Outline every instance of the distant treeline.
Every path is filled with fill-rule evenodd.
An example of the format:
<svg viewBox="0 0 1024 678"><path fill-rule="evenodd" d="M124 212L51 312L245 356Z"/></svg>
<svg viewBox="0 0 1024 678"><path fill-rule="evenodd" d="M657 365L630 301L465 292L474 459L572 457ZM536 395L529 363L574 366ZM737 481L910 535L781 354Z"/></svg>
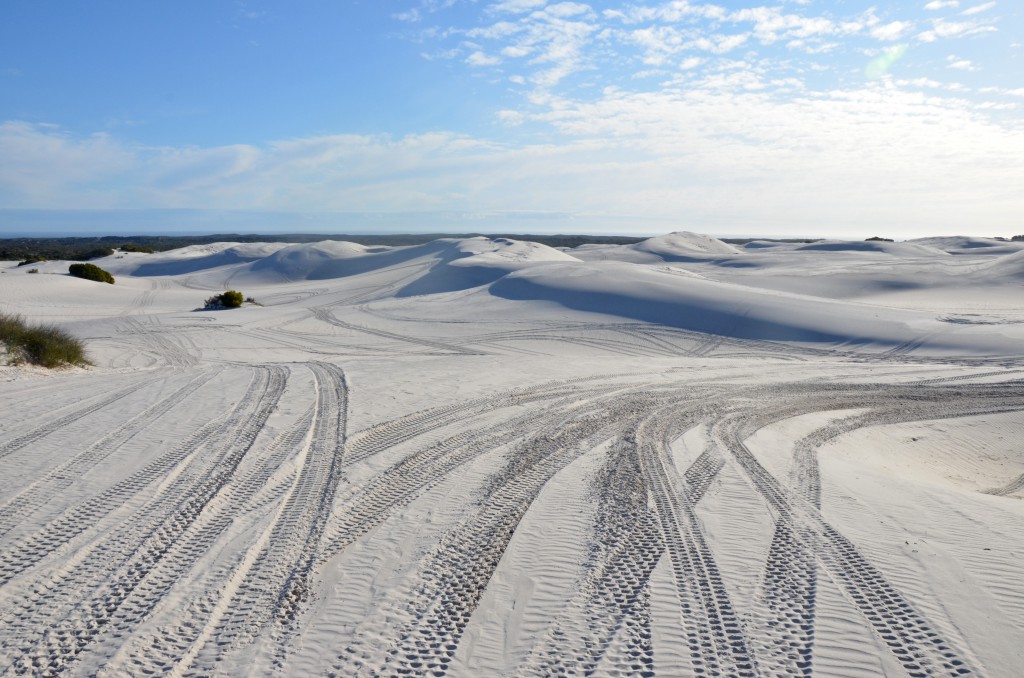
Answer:
<svg viewBox="0 0 1024 678"><path fill-rule="evenodd" d="M66 260L83 261L113 254L115 248L131 251L152 253L156 249L138 243L142 238L127 239L123 237L83 238L72 238L22 238L0 239L0 260L18 260L24 263L34 263L42 261L62 259ZM174 245L165 249L172 249L179 245Z"/></svg>
<svg viewBox="0 0 1024 678"><path fill-rule="evenodd" d="M186 236L145 235L125 236L34 238L20 238L0 239L0 260L38 261L59 259L81 261L111 255L115 248L131 251L165 251L188 246L221 242L270 242L303 243L327 240L342 240L369 246L399 246L423 244L440 238L465 238L478 236L483 234L435 234L365 235L339 234L221 234ZM632 244L643 241L643 237L567 235L485 234L491 238L508 238L533 241L555 247L575 247L585 244Z"/></svg>
<svg viewBox="0 0 1024 678"><path fill-rule="evenodd" d="M425 234L356 235L352 234L226 234L169 236L163 235L108 236L98 237L10 238L0 240L0 260L16 260L30 263L55 259L82 261L111 255L116 247L125 251L148 252L165 251L188 246L224 242L237 242L241 243L262 242L305 243L327 240L349 241L368 246L403 246L423 244L440 238L468 238L483 235L490 238L505 238L536 242L553 247L572 248L587 244L626 245L642 242L646 237L583 235L485 234L474 233L460 234L431 233ZM724 242L742 245L757 239L754 238L725 238ZM815 241L810 239L771 239L777 242L802 243Z"/></svg>

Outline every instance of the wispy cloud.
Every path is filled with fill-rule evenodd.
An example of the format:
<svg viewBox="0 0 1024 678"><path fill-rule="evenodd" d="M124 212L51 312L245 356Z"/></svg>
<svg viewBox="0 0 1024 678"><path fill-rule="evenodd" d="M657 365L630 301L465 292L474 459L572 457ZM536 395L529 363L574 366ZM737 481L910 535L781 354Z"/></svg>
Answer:
<svg viewBox="0 0 1024 678"><path fill-rule="evenodd" d="M576 74L599 73L596 79L607 79L609 73L621 73L622 81L646 79L664 70L692 70L701 56L729 58L750 49L765 52L764 58L775 58L780 70L791 71L778 77L792 77L792 72L820 72L832 69L835 55L870 50L872 43L894 43L914 39L922 43L995 33L998 18L979 16L996 5L992 1L963 10L956 20L943 16L924 16L918 8L915 16L898 17L872 8L840 16L812 4L802 2L731 9L717 4L677 0L627 3L598 10L588 3L541 0L499 0L482 6L483 24L467 28L453 25L445 33L451 38L465 41L456 51L469 64L477 67L500 66L504 77L518 79L544 91L559 87ZM922 7L933 12L960 7L956 0L933 0ZM797 62L774 51L780 47L804 57ZM714 68L714 59L702 59L699 68ZM685 69L673 68L674 64L688 64Z"/></svg>
<svg viewBox="0 0 1024 678"><path fill-rule="evenodd" d="M965 16L971 16L980 14L996 7L997 3L993 1L994 2L988 2L971 7L963 11L961 14Z"/></svg>
<svg viewBox="0 0 1024 678"><path fill-rule="evenodd" d="M126 175L136 167L137 153L104 132L75 138L55 125L34 124L18 121L0 122L0 156L5 160L0 165L0 202L8 206L43 207L65 202L59 198L65 190L71 189L72 200L80 206L108 206L118 200L118 195L104 183L109 180Z"/></svg>
<svg viewBox="0 0 1024 678"><path fill-rule="evenodd" d="M947 67L952 69L966 71L976 71L979 69L969 60L960 58L950 54L947 58Z"/></svg>
<svg viewBox="0 0 1024 678"><path fill-rule="evenodd" d="M516 15L491 24L462 31L468 39L495 43L493 49L507 58L521 60L525 68L524 79L541 88L553 87L567 77L588 67L585 48L600 27L592 21L596 16L588 5L572 2L548 3L535 0L505 0L487 7L490 15ZM483 65L478 61L473 65Z"/></svg>
<svg viewBox="0 0 1024 678"><path fill-rule="evenodd" d="M902 21L894 21L886 24L874 26L870 29L870 35L878 40L887 41L892 41L899 40L908 33L913 30L913 23Z"/></svg>
<svg viewBox="0 0 1024 678"><path fill-rule="evenodd" d="M932 28L918 34L917 39L923 42L932 42L944 38L960 38L995 32L999 30L989 21L972 20L960 21L950 21L940 18L931 20Z"/></svg>
<svg viewBox="0 0 1024 678"><path fill-rule="evenodd" d="M473 66L491 66L501 63L501 59L478 50L471 53L466 59L466 63L467 63Z"/></svg>

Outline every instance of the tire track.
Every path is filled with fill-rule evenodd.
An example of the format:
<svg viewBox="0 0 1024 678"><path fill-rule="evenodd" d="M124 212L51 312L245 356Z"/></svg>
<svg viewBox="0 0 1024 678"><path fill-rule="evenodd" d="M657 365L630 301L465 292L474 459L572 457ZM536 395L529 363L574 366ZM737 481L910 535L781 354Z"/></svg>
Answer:
<svg viewBox="0 0 1024 678"><path fill-rule="evenodd" d="M151 484L164 478L184 461L201 449L222 441L234 430L242 426L250 408L267 391L269 371L266 367L254 370L253 378L246 393L233 410L203 426L174 448L153 461L143 468L92 498L69 510L30 536L0 554L0 585L5 584L17 574L27 569L66 542L90 528L102 518L122 505Z"/></svg>
<svg viewBox="0 0 1024 678"><path fill-rule="evenodd" d="M259 300L263 306L274 306L288 304L306 300L329 291L329 288L314 288L316 289L303 290L291 292L285 292L263 296Z"/></svg>
<svg viewBox="0 0 1024 678"><path fill-rule="evenodd" d="M184 613L184 620L150 634L127 653L129 665L140 672L182 676L196 662L214 667L228 652L240 650L292 619L308 588L314 557L340 475L347 414L347 390L341 369L321 362L307 365L314 376L315 403L312 408L270 446L267 457L226 490L218 512L203 530L220 534L240 511L251 512L279 497L277 492L261 493L271 476L288 457L296 453L301 466L271 520L239 563L218 573L215 584L207 585L220 593L194 601ZM282 638L267 639L267 646L284 647Z"/></svg>
<svg viewBox="0 0 1024 678"><path fill-rule="evenodd" d="M73 423L109 406L138 391L148 384L141 382L122 389L91 404L80 408L25 433L17 434L15 438L0 444L0 459L26 447L72 423Z"/></svg>
<svg viewBox="0 0 1024 678"><path fill-rule="evenodd" d="M595 500L599 506L592 549L594 563L579 583L577 592L532 651L523 671L531 675L592 675L602 663L611 663L611 670L628 675L653 675L653 653L648 582L663 550L660 530L654 515L647 506L647 490L641 476L635 449L620 438L608 455L595 485ZM608 648L619 633L625 634L625 656L608 657Z"/></svg>
<svg viewBox="0 0 1024 678"><path fill-rule="evenodd" d="M616 441L596 482L597 522L595 526L592 566L579 584L577 593L530 655L527 673L539 675L558 675L591 674L600 667L627 675L653 676L654 666L650 627L650 576L666 549L658 516L648 506L649 489L645 481L635 443L637 425L632 425L630 435ZM670 391L673 415L661 421L660 431L666 447L683 432L693 426L697 417L707 417L712 404L703 398L700 406L693 405L698 394L692 389ZM697 504L725 462L708 448L691 465L684 476L683 490L693 505ZM621 656L607 656L613 640L620 632L625 636Z"/></svg>
<svg viewBox="0 0 1024 678"><path fill-rule="evenodd" d="M4 535L23 520L73 484L79 478L184 400L219 374L219 369L205 371L194 377L186 384L162 400L133 417L119 427L49 472L42 478L30 484L0 508L0 536Z"/></svg>
<svg viewBox="0 0 1024 678"><path fill-rule="evenodd" d="M984 493L997 496L1007 496L1016 492L1024 488L1024 474L1022 474L1001 487L988 489L981 491Z"/></svg>
<svg viewBox="0 0 1024 678"><path fill-rule="evenodd" d="M338 319L325 307L311 307L311 311L315 317L323 322L352 331L360 332L385 339L422 346L441 351L463 355L486 355L486 353L478 350L467 349L457 345L436 341L421 339L352 324Z"/></svg>
<svg viewBox="0 0 1024 678"><path fill-rule="evenodd" d="M309 441L303 454L302 467L275 520L258 542L262 547L251 563L243 565L233 578L237 582L230 609L215 633L220 644L247 645L264 633L278 631L296 617L299 607L308 595L312 572L340 479L345 445L348 393L343 372L338 367L325 363L309 363L316 382L316 409Z"/></svg>
<svg viewBox="0 0 1024 678"><path fill-rule="evenodd" d="M258 463L226 486L216 506L190 527L144 583L144 600L153 599L170 591L203 553L208 551L239 516L256 514L283 495L286 488L270 481L284 463L306 445L313 423L316 407L310 407L296 422L276 438L263 453ZM175 621L135 637L107 667L115 673L129 673L133 675L166 675L176 666L186 666L194 653L190 648L201 649L205 641L200 639L210 620L226 607L232 591L230 587L231 571L222 567L204 576L205 590L214 592L191 600L183 610L179 608L168 612ZM128 630L115 626L112 631L126 635ZM126 604L138 608L139 604L133 597Z"/></svg>
<svg viewBox="0 0 1024 678"><path fill-rule="evenodd" d="M644 421L636 431L634 439L640 459L640 466L656 508L666 550L670 558L681 609L681 620L690 650L694 675L755 676L757 668L739 619L730 599L699 520L694 511L694 498L682 484L674 483L669 470L673 465L667 456L664 412Z"/></svg>
<svg viewBox="0 0 1024 678"><path fill-rule="evenodd" d="M346 465L358 462L412 439L451 425L498 409L515 407L571 395L581 399L607 391L606 386L588 390L576 387L578 382L555 381L526 389L509 389L496 394L449 405L425 409L363 429L350 437L346 459Z"/></svg>
<svg viewBox="0 0 1024 678"><path fill-rule="evenodd" d="M6 630L5 648L13 642L12 669L16 672L42 670L46 672L63 671L113 621L137 623L124 617L121 607L230 478L284 391L285 369L276 367L257 369L247 395L226 420L215 422L220 435L208 430L191 450L187 444L178 449L185 454L167 464L153 464L128 481L102 494L100 505L89 507L97 513L108 512L150 484L149 474L165 479L159 492L131 516L121 529L104 533L104 539L36 577L17 605L13 621ZM95 517L84 525L82 510L73 510L50 526L63 524L64 529L45 528L29 541L31 557L20 561L4 557L4 577L24 569L94 523ZM211 450L209 463L194 451ZM151 610L156 600L142 607Z"/></svg>
<svg viewBox="0 0 1024 678"><path fill-rule="evenodd" d="M992 409L983 396L981 407L975 395L964 396L954 389L934 388L922 393L919 387L922 383L945 384L947 379L893 386L869 386L866 392L860 389L834 394L831 401L822 402L820 398L796 389L782 399L792 401L777 406L773 410L749 409L742 415L742 438L769 424L804 413L870 407L867 412L849 416L830 422L798 440L794 447L788 487L797 499L817 511L820 507L821 483L817 452L822 445L842 435L867 426L908 422L914 420L968 416ZM814 539L801 538L801 527L786 514L779 513L758 596L757 651L763 662L763 668L773 674L812 675L817 581L819 564L813 548ZM978 390L989 391L983 384Z"/></svg>
<svg viewBox="0 0 1024 678"><path fill-rule="evenodd" d="M118 321L118 333L138 336L144 345L142 350L147 350L172 367L193 367L198 364L198 358L183 348L166 334L159 326L157 319L152 316L146 316L151 326L145 324L137 318L127 316Z"/></svg>
<svg viewBox="0 0 1024 678"><path fill-rule="evenodd" d="M444 674L455 655L462 633L511 538L519 522L546 483L559 471L622 425L619 417L595 413L591 403L548 425L511 453L507 465L493 475L485 485L479 505L454 529L445 535L421 564L422 580L403 605L410 620L398 633L399 641L383 659L383 664L372 666L366 663L358 641L347 649L333 669L338 672L364 674ZM616 414L622 415L632 407L632 399L616 398L608 407Z"/></svg>
<svg viewBox="0 0 1024 678"><path fill-rule="evenodd" d="M693 672L699 675L812 675L818 576L832 578L909 675L958 675L975 672L974 659L912 606L904 593L822 517L818 448L837 437L866 426L1024 410L1023 383L965 384L966 379L1006 374L994 371L900 384L846 384L800 381L764 386L709 386L664 378L584 385L581 380L554 382L424 410L370 427L346 439L348 389L339 367L312 362L314 406L267 445L256 442L286 380L285 368L255 369L244 400L123 481L78 504L20 541L1 541L0 668L14 674L92 673L96 665L115 675L201 675L235 670L283 672L302 622L322 623L323 617L303 615L317 572L362 536L484 454L502 460L463 515L412 569L423 576L410 591L393 590L340 655L326 660L338 674L444 675L463 640L465 629L523 517L552 477L597 444L610 443L604 464L592 487L597 509L588 561L569 604L551 623L517 672L546 675L604 672L644 676L654 672L650 576L663 555L669 555ZM725 464L738 466L777 518L751 617L736 613L706 533L694 510ZM178 390L120 425L15 495L0 510L0 535L34 512L183 399L216 376L206 372L173 382ZM833 420L795 442L789 475L773 477L745 447L745 439L766 425L794 416L851 408L868 411ZM676 470L669 446L682 432L701 423L711 429L710 443L682 475ZM344 468L390 451L399 460L356 485L343 482ZM212 555L239 514L253 525L241 550ZM9 443L39 429L16 431ZM1024 487L1024 476L1005 487Z"/></svg>
<svg viewBox="0 0 1024 678"><path fill-rule="evenodd" d="M818 511L801 497L786 489L765 470L737 436L737 416L722 419L713 431L714 436L739 464L782 521L792 526L792 533L815 557L831 578L841 586L849 598L862 613L896 658L911 675L967 675L975 671L949 641L941 636L927 621L850 542L824 520Z"/></svg>
<svg viewBox="0 0 1024 678"><path fill-rule="evenodd" d="M503 447L523 438L526 431L553 426L564 418L563 412L578 402L579 394L574 392L572 396L561 396L562 401L547 405L544 412L528 412L482 429L470 429L414 451L368 481L342 497L342 502L336 511L319 557L321 565L332 558L383 522L398 509L409 504L418 496L443 480L456 469L486 453Z"/></svg>
<svg viewBox="0 0 1024 678"><path fill-rule="evenodd" d="M666 355L663 351L650 349L644 350L638 346L636 341L630 342L619 339L596 337L593 330L586 330L586 336L575 336L568 334L559 334L556 330L548 331L531 329L515 331L504 333L494 333L483 338L475 338L466 341L472 345L497 345L505 347L509 342L541 341L562 343L597 349L615 354L635 357L653 355ZM592 328L596 330L601 328Z"/></svg>

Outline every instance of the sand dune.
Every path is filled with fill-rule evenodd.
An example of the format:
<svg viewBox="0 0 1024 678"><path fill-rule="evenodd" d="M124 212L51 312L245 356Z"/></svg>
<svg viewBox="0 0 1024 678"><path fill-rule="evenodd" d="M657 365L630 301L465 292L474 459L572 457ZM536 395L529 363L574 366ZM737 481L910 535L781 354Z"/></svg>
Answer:
<svg viewBox="0 0 1024 678"><path fill-rule="evenodd" d="M958 237L940 237L916 239L908 242L910 243L939 249L955 255L980 256L978 255L998 256L1015 253L1024 250L1024 242L1012 242L980 237L956 236Z"/></svg>
<svg viewBox="0 0 1024 678"><path fill-rule="evenodd" d="M649 264L663 262L697 262L739 254L740 250L731 245L709 236L688 232L676 232L655 237L633 245L624 246L608 245L585 245L575 249L574 254L583 260L610 260Z"/></svg>
<svg viewBox="0 0 1024 678"><path fill-rule="evenodd" d="M906 243L754 243L738 248L700 234L674 233L631 246L589 246L565 251L509 239L444 239L414 247L366 247L352 243L218 244L155 254L119 253L95 262L118 277L114 286L69 277L66 262L0 266L0 310L60 324L85 340L96 366L60 372L0 365L0 673L47 675L759 676L1014 675L1024 674L1024 530L1024 461L1017 443L1024 428L1024 307L1018 295L1024 261L1018 244L978 238L927 239ZM236 288L260 303L232 310L197 310L211 293Z"/></svg>

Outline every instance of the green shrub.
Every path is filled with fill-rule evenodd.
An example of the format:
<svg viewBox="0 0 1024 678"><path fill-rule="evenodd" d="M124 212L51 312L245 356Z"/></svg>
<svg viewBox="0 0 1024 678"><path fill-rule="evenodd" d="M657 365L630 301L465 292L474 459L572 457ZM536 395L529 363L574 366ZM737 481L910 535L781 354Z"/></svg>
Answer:
<svg viewBox="0 0 1024 678"><path fill-rule="evenodd" d="M0 342L3 342L16 362L23 361L50 368L66 365L86 365L90 364L86 357L83 344L69 333L52 325L28 326L20 316L0 313Z"/></svg>
<svg viewBox="0 0 1024 678"><path fill-rule="evenodd" d="M241 292L231 290L224 292L221 296L221 301L222 305L228 308L236 308L241 306L243 302L243 296Z"/></svg>
<svg viewBox="0 0 1024 678"><path fill-rule="evenodd" d="M74 264L70 265L69 270L70 275L89 280L114 284L115 280L111 274L95 265L94 264Z"/></svg>
<svg viewBox="0 0 1024 678"><path fill-rule="evenodd" d="M154 250L148 247L141 246L132 244L122 244L119 249L124 252L134 252L152 254L154 253Z"/></svg>
<svg viewBox="0 0 1024 678"><path fill-rule="evenodd" d="M34 255L32 255L19 262L18 267L23 266L35 263L45 262L47 260L43 257Z"/></svg>
<svg viewBox="0 0 1024 678"><path fill-rule="evenodd" d="M220 294L212 296L205 301L205 308L236 308L241 306L243 302L243 296L241 292L230 290Z"/></svg>

